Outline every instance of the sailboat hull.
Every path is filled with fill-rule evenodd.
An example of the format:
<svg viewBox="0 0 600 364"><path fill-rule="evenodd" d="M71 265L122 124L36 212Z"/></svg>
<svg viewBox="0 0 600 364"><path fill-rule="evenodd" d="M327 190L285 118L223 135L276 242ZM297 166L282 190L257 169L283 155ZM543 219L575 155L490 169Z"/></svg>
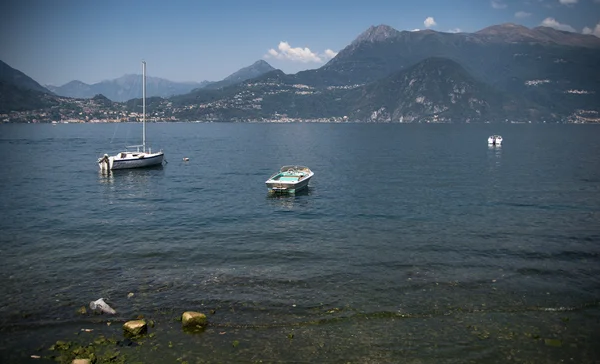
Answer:
<svg viewBox="0 0 600 364"><path fill-rule="evenodd" d="M122 152L114 156L101 158L98 162L101 170L114 170L125 169L142 168L155 166L163 164L164 152L153 153L133 152Z"/></svg>

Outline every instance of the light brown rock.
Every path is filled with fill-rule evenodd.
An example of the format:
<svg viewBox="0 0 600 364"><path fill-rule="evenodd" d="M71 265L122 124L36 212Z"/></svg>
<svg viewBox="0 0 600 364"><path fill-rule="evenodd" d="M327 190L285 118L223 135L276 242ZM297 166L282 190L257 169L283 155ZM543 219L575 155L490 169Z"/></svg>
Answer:
<svg viewBox="0 0 600 364"><path fill-rule="evenodd" d="M182 325L185 327L202 327L206 326L207 322L207 318L205 314L200 313L198 312L188 311L183 313L182 318Z"/></svg>
<svg viewBox="0 0 600 364"><path fill-rule="evenodd" d="M71 364L91 364L91 360L89 359L74 359Z"/></svg>
<svg viewBox="0 0 600 364"><path fill-rule="evenodd" d="M129 336L139 336L145 334L147 331L147 325L145 320L132 320L134 321L129 321L127 322L123 325L124 333Z"/></svg>

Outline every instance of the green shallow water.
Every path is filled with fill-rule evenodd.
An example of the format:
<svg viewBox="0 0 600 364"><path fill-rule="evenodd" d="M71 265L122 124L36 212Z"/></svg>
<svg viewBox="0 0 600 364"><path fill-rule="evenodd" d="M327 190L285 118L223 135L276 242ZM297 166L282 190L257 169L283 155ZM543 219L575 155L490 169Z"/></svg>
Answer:
<svg viewBox="0 0 600 364"><path fill-rule="evenodd" d="M117 358L126 362L178 362L201 363L234 362L327 362L380 363L412 362L417 363L452 362L460 363L537 362L596 362L599 352L595 344L598 338L597 327L600 311L594 307L583 310L553 311L533 310L518 312L491 312L483 310L473 312L451 311L417 315L385 312L369 314L349 313L347 308L328 310L322 319L305 321L241 324L234 321L236 315L233 309L223 314L219 311L209 316L210 324L203 331L196 333L185 333L175 315L160 313L146 318L155 324L145 337L127 341L122 336L121 321L96 318L90 321L73 322L58 329L52 325L17 331L11 335L11 341L38 343L40 328L47 334L63 335L70 346L64 350L50 350L46 347L11 353L7 360L21 360L29 355L39 355L47 361L70 362L78 346L87 347L99 357ZM92 329L90 333L81 328Z"/></svg>

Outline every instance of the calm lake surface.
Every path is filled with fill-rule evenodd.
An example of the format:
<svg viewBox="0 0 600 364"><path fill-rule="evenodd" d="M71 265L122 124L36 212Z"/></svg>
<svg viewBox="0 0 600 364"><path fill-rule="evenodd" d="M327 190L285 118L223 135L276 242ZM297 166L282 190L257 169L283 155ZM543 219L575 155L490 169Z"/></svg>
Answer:
<svg viewBox="0 0 600 364"><path fill-rule="evenodd" d="M146 125L151 146L164 148L168 162L163 168L99 173L96 158L140 141L141 124L0 125L1 172L0 177L0 362L8 363L29 362L31 354L43 357L36 362L50 361L58 352L47 350L58 340L89 343L99 336L123 340L122 324L141 315L155 323L145 340L115 344L128 362L175 363L235 362L386 363L474 362L593 363L600 359L600 125L470 125L158 123ZM292 196L269 196L264 181L284 164L304 164L316 172L308 191ZM178 317L188 309L207 313L210 324L202 333L183 333ZM102 297L118 312L113 316L90 313L89 302ZM500 133L505 141L501 147L487 147L487 136ZM81 306L89 307L86 314L76 312Z"/></svg>

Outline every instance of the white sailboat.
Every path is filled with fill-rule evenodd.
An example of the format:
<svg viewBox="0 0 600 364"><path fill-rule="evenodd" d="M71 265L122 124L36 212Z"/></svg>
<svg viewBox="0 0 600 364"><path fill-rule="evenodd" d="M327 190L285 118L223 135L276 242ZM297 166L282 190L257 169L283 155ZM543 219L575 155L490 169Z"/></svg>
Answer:
<svg viewBox="0 0 600 364"><path fill-rule="evenodd" d="M146 62L142 60L143 78L143 93L142 97L143 101L143 120L142 145L127 146L125 151L119 153L113 156L106 154L97 160L101 170L111 170L139 168L161 165L163 163L164 155L162 148L159 152L153 153L150 147L146 151Z"/></svg>

